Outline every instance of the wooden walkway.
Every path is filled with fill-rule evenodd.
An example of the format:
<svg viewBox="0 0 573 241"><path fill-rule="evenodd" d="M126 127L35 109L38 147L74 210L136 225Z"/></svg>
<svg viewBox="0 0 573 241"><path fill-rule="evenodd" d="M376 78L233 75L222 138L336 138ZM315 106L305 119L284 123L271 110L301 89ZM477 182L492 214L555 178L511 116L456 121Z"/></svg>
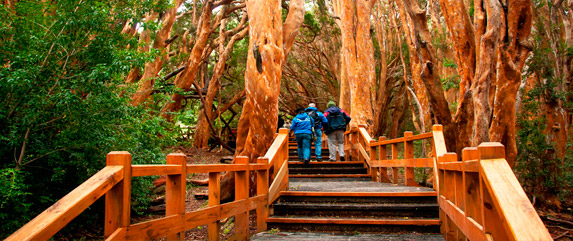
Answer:
<svg viewBox="0 0 573 241"><path fill-rule="evenodd" d="M439 234L351 234L347 235L322 233L302 233L280 232L271 232L267 232L259 233L253 236L250 240L261 241L275 241L286 240L309 241L318 241L322 240L335 241L412 241L416 240L433 241L441 241L445 239Z"/></svg>
<svg viewBox="0 0 573 241"><path fill-rule="evenodd" d="M287 193L300 192L305 192L346 193L406 193L411 192L419 195L422 193L435 196L436 192L432 188L424 187L418 187L397 185L389 183L384 183L365 181L360 181L351 179L349 180L342 180L339 178L327 178L320 180L311 180L311 178L291 178L289 184L289 191L281 192L281 196Z"/></svg>
<svg viewBox="0 0 573 241"><path fill-rule="evenodd" d="M132 165L130 152L110 152L107 157L107 166L6 239L10 241L31 240L48 240L71 220L105 194L106 203L104 233L106 240L157 240L165 237L169 240L183 240L185 231L203 225L207 225L209 240L220 240L220 221L235 216L234 235L230 240L247 240L252 236L248 212L257 212L256 231L253 240L479 240L552 240L550 236L505 159L505 148L500 143L482 143L478 147L466 148L460 153L447 152L441 125L435 125L432 132L415 135L411 132L405 132L404 137L388 140L383 137L373 140L364 127L354 127L345 133L345 151L351 162L312 162L306 165L297 161L296 149L290 146L288 129L281 129L265 155L250 163L248 157L235 156L233 164L202 165L186 163L186 156L178 153L168 154L166 164ZM131 181L133 177L167 175L165 217L134 224L130 221L131 199ZM189 212L185 211L186 184L187 174L207 173L209 177L209 199L207 207ZM221 204L220 176L224 172L233 172L235 178L234 201ZM420 187L415 178L414 168L433 168L434 188ZM428 141L432 143L433 158L414 156L414 141ZM256 180L256 195L249 195L249 180ZM323 161L327 153L322 153Z"/></svg>

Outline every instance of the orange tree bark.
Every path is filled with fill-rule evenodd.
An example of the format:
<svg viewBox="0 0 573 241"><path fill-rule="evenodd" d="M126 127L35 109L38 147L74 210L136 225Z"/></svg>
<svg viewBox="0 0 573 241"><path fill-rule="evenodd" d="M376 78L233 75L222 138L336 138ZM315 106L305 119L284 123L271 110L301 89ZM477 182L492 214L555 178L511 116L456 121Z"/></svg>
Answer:
<svg viewBox="0 0 573 241"><path fill-rule="evenodd" d="M259 157L264 155L271 143L277 128L278 114L278 100L283 66L287 55L302 24L304 12L304 0L291 0L288 15L283 26L281 15L281 5L279 0L247 0L247 12L249 16L249 50L247 60L247 68L245 74L245 82L246 98L241 115L238 126L236 155L247 156L252 163Z"/></svg>
<svg viewBox="0 0 573 241"><path fill-rule="evenodd" d="M208 40L212 32L211 26L210 22L211 22L212 11L214 6L214 0L206 0L204 3L200 21L201 23L197 32L197 38L185 65L188 66L175 78L175 86L187 92L192 86L197 75L198 70L202 62L203 51L207 46ZM171 119L171 113L180 109L183 95L175 93L171 97L171 102L165 105L162 111L162 116L168 119Z"/></svg>
<svg viewBox="0 0 573 241"><path fill-rule="evenodd" d="M453 125L451 113L441 85L439 77L435 67L437 63L434 54L435 52L433 48L431 36L427 24L426 11L420 8L416 0L403 0L397 2L399 9L405 9L406 14L400 14L409 16L411 24L403 20L403 24L409 25L410 27L404 26L404 30L410 30L406 33L409 37L410 43L409 43L411 51L410 55L412 62L418 62L420 68L419 71L413 68L412 73L413 76L419 75L420 76L427 91L431 108L438 123L442 124L445 130L444 134L448 147L454 150L456 149L456 129ZM407 18L404 15L402 19ZM424 110L426 107L422 107Z"/></svg>
<svg viewBox="0 0 573 241"><path fill-rule="evenodd" d="M499 67L495 100L493 104L493 119L489 132L490 140L506 144L506 155L510 166L513 166L517 154L516 135L516 123L515 102L518 90L521 80L521 73L527 57L532 49L530 38L533 17L531 1L525 0L508 1L507 11L504 17L505 22L501 37L503 45L501 47L498 62Z"/></svg>
<svg viewBox="0 0 573 241"><path fill-rule="evenodd" d="M145 29L140 33L139 38L138 52L143 53L149 52L150 48L151 34L151 30L149 29ZM126 83L135 83L140 79L141 75L141 74L138 68L133 68L130 72L126 78ZM154 22L157 18L158 17L158 13L152 12L151 13L147 13L145 16L145 22L150 23Z"/></svg>
<svg viewBox="0 0 573 241"><path fill-rule="evenodd" d="M159 50L160 54L156 57L154 61L145 64L144 71L138 85L138 91L132 95L131 100L132 98L131 105L138 105L142 103L150 96L153 91L153 88L157 75L162 68L165 61L168 57L167 53L169 52L168 43L166 42L170 37L171 30L176 18L177 10L183 2L183 0L177 0L173 3L173 7L166 11L166 12L163 16L162 28L157 32L153 47L155 49Z"/></svg>
<svg viewBox="0 0 573 241"><path fill-rule="evenodd" d="M341 71L341 95L339 105L345 110L350 112L352 119L351 125L358 125L365 124L371 128L373 124L372 97L374 88L375 72L374 67L373 48L370 35L371 17L371 11L376 1L360 0L333 0L334 10L340 19L339 24L341 31L342 38Z"/></svg>
<svg viewBox="0 0 573 241"><path fill-rule="evenodd" d="M386 120L392 87L392 78L389 78L387 74L388 70L387 65L386 56L385 32L383 25L383 16L382 2L380 1L376 5L374 25L375 23L376 36L380 50L380 75L378 83L378 88L376 98L375 107L373 111L374 117L374 126L373 133L375 137L384 136L382 127Z"/></svg>
<svg viewBox="0 0 573 241"><path fill-rule="evenodd" d="M513 164L516 152L515 135L515 102L525 58L529 52L528 40L531 29L531 2L518 0L514 1L484 0L478 0L474 1L475 16L473 26L467 14L467 3L462 1L446 0L440 0L441 8L453 42L460 74L462 78L460 86L459 105L454 121L459 131L458 140L460 148L467 145L477 145L485 141L501 141L506 147L506 153L509 164Z"/></svg>
<svg viewBox="0 0 573 241"><path fill-rule="evenodd" d="M208 147L208 140L210 136L209 122L213 122L215 117L212 110L215 97L221 85L220 79L225 68L227 59L232 50L235 43L239 40L244 38L248 32L248 28L243 24L244 28L238 33L232 36L228 43L225 45L226 37L224 30L225 23L222 23L219 38L219 59L215 67L209 83L205 100L202 109L204 110L199 112L198 122L194 137L194 146L198 148L204 148Z"/></svg>
<svg viewBox="0 0 573 241"><path fill-rule="evenodd" d="M406 42L408 46L410 54L409 56L410 62L412 82L411 84L406 80L406 88L411 85L414 90L416 96L411 96L416 99L417 99L422 107L419 112L421 123L424 123L424 129L429 130L432 124L430 99L428 95L428 91L421 76L422 66L420 57L417 53L417 51L420 47L416 41L418 32L415 28L412 17L408 13L406 6L403 1L396 1L399 12L400 20L402 24L401 28L404 33Z"/></svg>

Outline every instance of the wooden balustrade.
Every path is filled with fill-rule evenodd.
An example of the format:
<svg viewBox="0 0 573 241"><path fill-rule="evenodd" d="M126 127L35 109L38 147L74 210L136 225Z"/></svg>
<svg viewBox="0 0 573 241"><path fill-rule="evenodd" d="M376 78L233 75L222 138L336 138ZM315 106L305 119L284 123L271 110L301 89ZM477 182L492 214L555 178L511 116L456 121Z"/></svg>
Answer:
<svg viewBox="0 0 573 241"><path fill-rule="evenodd" d="M462 161L458 161L457 153L448 153L446 148L441 125L435 125L433 129L434 151L437 157L434 162L435 181L439 184L434 186L438 193L438 202L440 207L441 231L446 240L513 240L553 240L526 195L505 159L505 147L499 143L483 143L476 147L462 149Z"/></svg>
<svg viewBox="0 0 573 241"><path fill-rule="evenodd" d="M219 240L220 220L235 216L235 236L231 239L244 240L249 238L249 211L257 210L257 231L267 230L266 221L268 214L268 206L279 197L280 191L288 189L288 129L281 129L267 153L255 163L249 163L248 157L235 157L234 164L188 165L184 154L168 154L166 165L131 165L131 154L124 152L112 152L108 154L106 167L6 239L11 240L47 240L105 193L106 204L104 233L108 240L147 240L165 237L169 240L184 240L184 231L202 225L208 225L208 240ZM398 183L398 168L405 168L405 185L415 185L414 167L433 167L434 184L440 209L441 231L446 240L552 240L550 236L505 159L504 147L498 143L483 143L476 148L465 148L462 152L462 161L458 161L458 153L447 153L442 126L435 125L432 132L416 135L411 132L405 132L404 137L390 140L380 136L377 142L370 137L364 126L352 128L345 133L345 149L352 160L363 161L373 181ZM136 176L166 175L166 217L135 224L130 224L131 179ZM185 213L186 176L192 173L209 173L209 194L208 207ZM221 172L235 172L235 201L221 205L220 180ZM413 142L431 138L434 158L415 158ZM249 174L255 171L256 196L249 196ZM398 144L403 145L403 158L399 159ZM388 168L392 168L392 179L387 175Z"/></svg>
<svg viewBox="0 0 573 241"><path fill-rule="evenodd" d="M359 127L354 127L345 133L346 137L345 140L348 152L353 158L364 162L369 171L372 181L387 182L398 183L399 168L404 168L405 176L404 184L410 186L418 186L415 180L414 167L426 168L433 167L433 158L414 158L414 147L413 142L422 140L431 139L434 133L424 133L419 135L415 135L411 132L405 132L404 137L390 140L387 140L386 137L379 137L378 141L371 138L366 129L366 126ZM398 144L403 144L403 158L399 158ZM392 179L387 175L388 168L392 168ZM391 159L388 159L388 146L391 146Z"/></svg>
<svg viewBox="0 0 573 241"><path fill-rule="evenodd" d="M131 155L127 152L110 152L107 157L107 166L6 239L7 240L47 240L51 237L104 194L106 207L105 214L104 234L107 240L150 240L165 237L169 240L184 240L184 231L199 226L208 225L208 240L219 240L220 220L235 216L235 235L232 240L245 240L249 238L249 212L253 210L257 211L257 231L265 231L269 204L278 197L279 192L288 188L288 129L281 129L265 156L258 159L256 163L249 163L248 157L236 157L233 164L202 165L198 164L188 165L184 153L169 154L165 165L131 165ZM134 224L130 224L131 198L131 178L152 175L167 175L165 199L166 205L165 217ZM185 213L186 181L187 175L193 173L208 173L209 196L208 207ZM235 201L229 203L221 204L220 182L221 172L235 172ZM249 196L250 172L255 172L256 184L256 196ZM271 172L274 177L269 188L269 176Z"/></svg>

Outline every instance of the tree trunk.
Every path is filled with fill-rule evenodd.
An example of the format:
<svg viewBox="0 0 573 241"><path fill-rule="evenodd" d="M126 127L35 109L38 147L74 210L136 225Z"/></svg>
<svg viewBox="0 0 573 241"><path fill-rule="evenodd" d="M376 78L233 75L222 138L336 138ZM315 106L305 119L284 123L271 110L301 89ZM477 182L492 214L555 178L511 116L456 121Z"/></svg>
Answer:
<svg viewBox="0 0 573 241"><path fill-rule="evenodd" d="M517 154L516 135L516 122L515 103L518 90L521 80L521 73L527 57L531 51L532 45L530 38L532 23L532 2L528 0L515 0L508 3L506 15L502 17L502 21L508 25L502 25L502 29L500 38L503 42L497 64L499 67L497 79L497 86L494 104L493 118L491 126L489 130L489 136L492 141L500 142L505 145L506 153L506 158L511 167L514 165Z"/></svg>
<svg viewBox="0 0 573 241"><path fill-rule="evenodd" d="M215 67L208 86L205 103L203 107L205 111L200 113L198 120L198 124L195 132L194 141L194 146L198 148L204 148L208 147L208 140L210 136L208 125L214 121L215 117L212 110L215 97L221 85L220 77L221 77L225 68L226 61L231 52L236 41L244 38L248 32L248 28L244 28L242 31L233 36L225 47L225 34L221 31L219 48L219 59ZM224 24L221 24L221 27L224 31Z"/></svg>
<svg viewBox="0 0 573 241"><path fill-rule="evenodd" d="M402 1L397 1L397 4L400 15L400 19L402 23L402 30L405 36L406 42L408 46L411 71L412 83L405 79L407 88L409 85L413 88L419 102L422 107L420 114L419 112L421 122L425 124L424 129L430 130L432 125L431 111L432 109L429 98L427 89L421 75L421 64L420 56L416 54L419 47L416 42L417 34L412 18L408 15L407 10Z"/></svg>
<svg viewBox="0 0 573 241"><path fill-rule="evenodd" d="M370 36L370 25L371 11L376 1L360 0L334 0L334 11L340 18L339 26L341 30L342 39L341 72L341 96L339 106L350 112L352 119L351 125L360 125L364 124L372 128L373 123L372 102L372 93L375 77L373 53L373 48Z"/></svg>
<svg viewBox="0 0 573 241"><path fill-rule="evenodd" d="M176 77L175 86L185 91L188 91L194 82L197 75L198 69L201 65L202 61L203 52L207 45L208 39L212 32L210 24L213 6L213 0L206 0L204 3L200 21L201 21L200 27L197 31L198 35L197 39L188 59L186 62L187 68ZM181 102L184 96L176 93L171 96L171 100L162 110L162 116L167 119L171 119L171 113L181 109Z"/></svg>
<svg viewBox="0 0 573 241"><path fill-rule="evenodd" d="M380 74L376 99L375 108L373 108L374 118L374 126L373 133L375 137L384 135L382 127L387 120L386 118L388 115L388 106L391 98L392 82L392 78L387 77L387 68L385 38L384 29L382 25L383 18L382 20L383 13L382 6L382 2L379 2L376 6L376 17L374 22L376 31L376 36L380 50Z"/></svg>
<svg viewBox="0 0 573 241"><path fill-rule="evenodd" d="M177 10L183 2L183 0L176 0L173 7L166 12L163 18L162 28L157 33L153 48L159 50L160 53L153 62L147 63L145 65L144 72L138 84L138 91L132 95L131 100L132 98L131 105L138 105L144 102L152 93L157 75L162 68L164 62L168 57L169 50L167 41L170 37L170 34L177 14Z"/></svg>
<svg viewBox="0 0 573 241"><path fill-rule="evenodd" d="M263 155L272 142L277 125L278 117L278 101L283 64L290 49L303 20L304 10L304 0L291 0L289 13L283 27L281 16L280 0L248 0L247 5L247 11L249 15L249 49L247 61L247 69L245 73L245 81L246 99L239 122L238 131L236 155L247 156L251 162L255 162L257 158Z"/></svg>

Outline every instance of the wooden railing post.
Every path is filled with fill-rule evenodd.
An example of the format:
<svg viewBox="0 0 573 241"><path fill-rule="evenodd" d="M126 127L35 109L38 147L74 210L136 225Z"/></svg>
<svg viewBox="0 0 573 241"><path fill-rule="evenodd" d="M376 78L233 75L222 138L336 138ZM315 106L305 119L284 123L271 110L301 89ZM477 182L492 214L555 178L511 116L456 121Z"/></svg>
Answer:
<svg viewBox="0 0 573 241"><path fill-rule="evenodd" d="M419 186L416 182L415 180L414 167L405 167L405 185L408 186ZM413 141L409 140L411 141L404 141L404 159L413 159L414 157L414 150ZM413 136L413 132L409 131L403 133L405 138Z"/></svg>
<svg viewBox="0 0 573 241"><path fill-rule="evenodd" d="M131 196L131 155L129 152L121 151L115 151L110 153L107 155L106 166L123 166L123 180L117 184L109 191L105 194L105 218L104 233L105 237L108 237L114 233L116 229L130 226Z"/></svg>
<svg viewBox="0 0 573 241"><path fill-rule="evenodd" d="M483 226L483 215L482 196L481 191L482 189L479 176L479 172L464 172L464 186L465 186L463 190L467 190L465 193L465 207L466 216L472 218L479 224ZM462 149L462 157L464 164L471 160L479 160L479 150L475 147L470 147Z"/></svg>
<svg viewBox="0 0 573 241"><path fill-rule="evenodd" d="M165 215L168 216L180 214L181 215L185 214L186 182L186 155L182 153L172 153L167 156L166 164L173 164L181 166L180 174L172 175L167 175L166 190L165 198L166 206L166 210ZM184 240L184 232L167 235L167 240Z"/></svg>
<svg viewBox="0 0 573 241"><path fill-rule="evenodd" d="M392 160L397 160L398 158L398 144L396 143L392 143ZM392 174L393 184L398 184L398 167L392 167Z"/></svg>
<svg viewBox="0 0 573 241"><path fill-rule="evenodd" d="M250 198L249 197L249 177L248 179L249 171L249 161L248 157L242 156L237 156L235 159L235 164L243 164L247 166L247 171L235 171L235 199L236 201ZM249 236L249 212L247 207L244 206L245 212L235 215L235 234L236 240L247 240Z"/></svg>
<svg viewBox="0 0 573 241"><path fill-rule="evenodd" d="M268 169L266 169L257 171L256 181L257 183L257 196L262 195L268 194L269 188ZM266 220L268 216L268 203L265 203L264 206L260 207L256 209L257 217L257 232L262 232L267 230L267 224ZM269 159L260 157L256 160L258 164L263 164L268 165Z"/></svg>
<svg viewBox="0 0 573 241"><path fill-rule="evenodd" d="M389 169L386 167L381 167L379 168L380 174L380 182L391 182L388 176L387 170ZM381 160L386 160L387 158L387 146L385 145L380 145L378 151L378 159ZM386 136L382 136L377 139L380 141L384 141L386 140Z"/></svg>
<svg viewBox="0 0 573 241"><path fill-rule="evenodd" d="M220 205L220 184L221 174L218 172L209 172L208 195L208 206L215 206ZM219 240L220 234L219 236L220 228L220 221L216 221L208 224L208 240Z"/></svg>
<svg viewBox="0 0 573 241"><path fill-rule="evenodd" d="M353 153L350 155L352 159L352 160L356 159L356 161L364 161L360 159L360 155L358 155L358 146L357 148L358 142L358 138L359 136L358 131L358 127L354 126L352 126L351 129L351 151L349 152Z"/></svg>
<svg viewBox="0 0 573 241"><path fill-rule="evenodd" d="M491 236L495 240L511 240L509 235L501 224L502 222L500 214L494 206L494 202L489 190L487 189L484 178L484 173L480 173L480 182L483 204L481 204L483 212L483 227L486 237ZM489 142L480 144L478 147L480 162L491 159L505 159L505 149L502 144Z"/></svg>
<svg viewBox="0 0 573 241"><path fill-rule="evenodd" d="M370 159L370 163L372 163L372 161L376 159L377 154L376 147L374 144L375 140L370 140L368 144L369 150ZM371 176L371 181L378 182L376 181L381 180L378 176L378 172L377 168L373 167L368 167L370 168Z"/></svg>
<svg viewBox="0 0 573 241"><path fill-rule="evenodd" d="M440 179L443 183L440 189L440 195L444 195L445 199L450 201L455 204L455 197L456 193L455 184L455 172L448 170L439 170L444 173L440 177ZM440 219L442 222L441 231L446 240L454 240L457 235L457 228L454 222L440 209ZM457 154L453 153L445 153L440 160L441 163L450 162L457 162ZM448 188L442 188L446 186Z"/></svg>

